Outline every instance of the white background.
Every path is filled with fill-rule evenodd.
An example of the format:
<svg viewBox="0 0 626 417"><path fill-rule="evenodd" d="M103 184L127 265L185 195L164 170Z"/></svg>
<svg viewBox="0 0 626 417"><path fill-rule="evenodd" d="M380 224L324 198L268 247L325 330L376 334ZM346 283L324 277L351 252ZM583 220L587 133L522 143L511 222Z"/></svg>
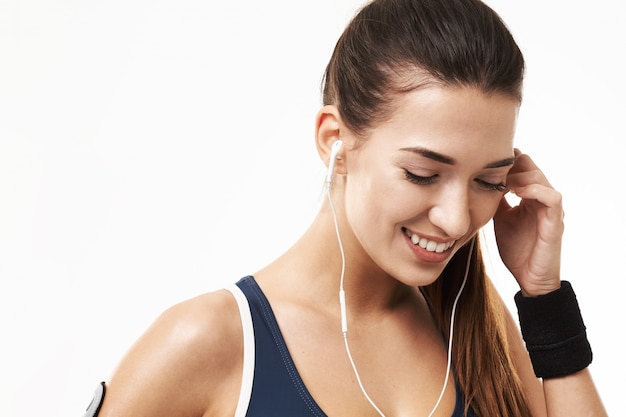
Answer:
<svg viewBox="0 0 626 417"><path fill-rule="evenodd" d="M108 379L122 355L162 310L179 301L220 287L262 267L289 246L303 232L318 209L324 169L315 152L312 135L322 73L338 35L361 2L356 0L272 1L241 0L237 2L128 0L0 0L0 405L0 416L82 416L97 382ZM620 1L489 1L510 27L526 56L528 68L524 103L518 127L517 145L533 156L565 198L567 228L562 273L576 288L595 354L592 370L610 414L618 416L622 393L617 382L626 372L622 358L624 323L623 271L625 222L620 199L623 191L626 33ZM492 248L494 279L508 303L516 290L513 280L502 268Z"/></svg>

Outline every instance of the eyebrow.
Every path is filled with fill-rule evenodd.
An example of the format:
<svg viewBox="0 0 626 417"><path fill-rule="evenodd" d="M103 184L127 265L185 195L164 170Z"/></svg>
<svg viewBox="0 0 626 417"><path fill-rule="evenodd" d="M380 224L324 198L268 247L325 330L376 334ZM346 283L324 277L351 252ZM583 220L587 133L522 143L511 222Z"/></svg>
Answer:
<svg viewBox="0 0 626 417"><path fill-rule="evenodd" d="M409 147L405 148L402 148L399 150L418 154L424 157L435 161L441 163L448 165L454 165L458 162L454 158L442 154L423 147ZM504 167L514 165L516 161L516 157L511 157L504 159L489 163L484 167L485 169L496 168Z"/></svg>

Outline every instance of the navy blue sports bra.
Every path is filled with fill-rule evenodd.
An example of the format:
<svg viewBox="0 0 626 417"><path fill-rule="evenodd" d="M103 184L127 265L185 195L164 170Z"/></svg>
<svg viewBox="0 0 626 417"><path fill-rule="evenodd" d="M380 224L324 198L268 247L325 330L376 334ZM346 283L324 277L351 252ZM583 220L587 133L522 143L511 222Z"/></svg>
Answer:
<svg viewBox="0 0 626 417"><path fill-rule="evenodd" d="M239 400L235 417L327 417L312 397L303 382L296 368L277 323L269 302L252 276L246 276L229 288L237 301L244 331L244 372ZM456 405L452 417L476 417L470 410L467 416L463 414L464 396L457 387Z"/></svg>

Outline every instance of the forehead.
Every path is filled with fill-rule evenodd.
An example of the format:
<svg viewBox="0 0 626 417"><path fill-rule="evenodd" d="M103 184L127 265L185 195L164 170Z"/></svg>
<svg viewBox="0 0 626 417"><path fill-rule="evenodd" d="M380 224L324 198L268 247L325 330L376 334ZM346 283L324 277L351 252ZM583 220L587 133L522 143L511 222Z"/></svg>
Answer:
<svg viewBox="0 0 626 417"><path fill-rule="evenodd" d="M366 142L375 147L403 148L416 147L426 148L461 159L472 157L481 159L493 157L497 158L509 156L512 152L515 127L519 106L518 100L511 96L503 93L486 94L475 87L453 87L433 85L407 93L398 95L394 102L394 110L389 118L375 126L371 131Z"/></svg>

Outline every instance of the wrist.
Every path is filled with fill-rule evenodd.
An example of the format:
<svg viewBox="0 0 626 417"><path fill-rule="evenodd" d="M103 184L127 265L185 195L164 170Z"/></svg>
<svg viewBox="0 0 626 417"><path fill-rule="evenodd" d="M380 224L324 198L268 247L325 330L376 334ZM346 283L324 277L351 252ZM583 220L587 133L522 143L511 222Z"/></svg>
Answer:
<svg viewBox="0 0 626 417"><path fill-rule="evenodd" d="M520 286L520 292L523 297L532 298L546 295L555 291L559 290L561 287L561 279L557 279L551 282L538 285L526 286L524 287Z"/></svg>

